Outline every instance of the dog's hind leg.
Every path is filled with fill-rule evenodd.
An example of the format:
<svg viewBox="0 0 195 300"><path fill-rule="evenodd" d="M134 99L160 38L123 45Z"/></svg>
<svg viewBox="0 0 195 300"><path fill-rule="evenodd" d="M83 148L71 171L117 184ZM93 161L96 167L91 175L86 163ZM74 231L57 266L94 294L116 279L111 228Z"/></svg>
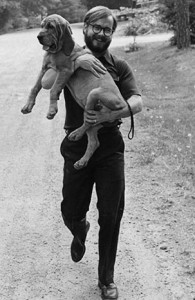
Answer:
<svg viewBox="0 0 195 300"><path fill-rule="evenodd" d="M87 133L88 142L86 151L82 158L74 164L74 167L77 169L81 169L87 165L89 160L92 156L95 151L99 146L100 143L99 142L97 134L98 130L102 127L102 125L98 125L92 128L89 128L86 133Z"/></svg>
<svg viewBox="0 0 195 300"><path fill-rule="evenodd" d="M98 89L93 89L88 95L87 100L85 106L85 111L92 110L98 110L94 107L97 105L100 98L99 94L100 92L100 88L96 88ZM90 124L85 122L85 119L83 125L75 130L69 135L69 139L73 141L76 141L80 139L86 132L91 126ZM102 128L102 125L101 126Z"/></svg>

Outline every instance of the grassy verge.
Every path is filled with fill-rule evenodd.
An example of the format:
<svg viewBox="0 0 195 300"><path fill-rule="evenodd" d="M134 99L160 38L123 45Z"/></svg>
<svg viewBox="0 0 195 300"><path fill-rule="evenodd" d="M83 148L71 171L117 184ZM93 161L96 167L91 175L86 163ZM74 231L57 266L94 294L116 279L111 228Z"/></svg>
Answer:
<svg viewBox="0 0 195 300"><path fill-rule="evenodd" d="M135 74L138 85L142 93L144 104L143 112L137 116L139 134L142 138L142 146L138 149L140 161L140 165L146 165L158 160L167 170L167 174L172 177L176 175L179 179L177 183L180 187L190 188L195 186L195 67L195 49L180 51L173 47L170 47L168 43L153 43L143 45L139 51L130 53L126 53L121 49L115 49L114 53L126 59L131 66Z"/></svg>

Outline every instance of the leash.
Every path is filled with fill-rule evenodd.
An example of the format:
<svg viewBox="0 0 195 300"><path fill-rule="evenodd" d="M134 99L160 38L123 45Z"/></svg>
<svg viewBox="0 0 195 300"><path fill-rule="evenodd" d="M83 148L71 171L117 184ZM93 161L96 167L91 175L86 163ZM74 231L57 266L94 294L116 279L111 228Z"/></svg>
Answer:
<svg viewBox="0 0 195 300"><path fill-rule="evenodd" d="M128 102L127 100L127 102L128 108L130 113L131 123L130 129L128 135L128 137L131 141L133 139L134 135L134 119L131 107Z"/></svg>

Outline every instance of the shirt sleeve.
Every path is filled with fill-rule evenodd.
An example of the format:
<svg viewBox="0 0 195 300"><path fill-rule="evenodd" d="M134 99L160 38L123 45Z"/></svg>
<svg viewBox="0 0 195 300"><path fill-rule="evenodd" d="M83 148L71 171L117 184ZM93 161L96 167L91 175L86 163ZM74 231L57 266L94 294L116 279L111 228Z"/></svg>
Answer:
<svg viewBox="0 0 195 300"><path fill-rule="evenodd" d="M132 95L141 95L137 87L134 75L131 68L127 62L121 59L116 62L116 66L119 78L118 84L117 84L120 91L122 95L125 100L129 99Z"/></svg>

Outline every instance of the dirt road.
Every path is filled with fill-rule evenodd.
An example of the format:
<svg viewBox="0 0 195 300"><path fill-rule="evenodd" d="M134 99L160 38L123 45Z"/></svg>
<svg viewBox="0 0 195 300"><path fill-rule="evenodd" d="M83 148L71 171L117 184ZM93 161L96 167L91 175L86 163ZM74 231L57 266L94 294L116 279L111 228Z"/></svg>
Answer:
<svg viewBox="0 0 195 300"><path fill-rule="evenodd" d="M71 260L69 250L72 235L64 227L60 213L63 160L60 155L59 148L64 135L63 126L65 113L63 100L59 101L59 113L53 121L46 120L46 115L48 107L48 93L43 90L40 94L32 114L25 116L19 112L25 102L29 91L39 69L43 53L40 46L36 40L36 30L29 31L0 36L0 98L1 129L0 134L0 227L0 299L5 300L96 300L100 299L100 292L97 286L97 266L98 252L97 237L98 233L96 203L96 198L94 194L90 211L88 215L91 225L87 240L87 248L86 255L80 263L74 264ZM139 149L147 138L147 133L140 127L139 118L136 118L136 135L132 143L127 140L128 121L123 125L122 130L126 143L126 208L122 224L118 255L117 259L115 280L118 286L121 300L191 300L195 299L194 261L189 261L190 255L194 255L194 224L188 223L188 215L191 221L194 212L182 206L182 195L180 190L173 187L170 178L166 178L166 171L157 160L152 166L148 164L140 164Z"/></svg>

